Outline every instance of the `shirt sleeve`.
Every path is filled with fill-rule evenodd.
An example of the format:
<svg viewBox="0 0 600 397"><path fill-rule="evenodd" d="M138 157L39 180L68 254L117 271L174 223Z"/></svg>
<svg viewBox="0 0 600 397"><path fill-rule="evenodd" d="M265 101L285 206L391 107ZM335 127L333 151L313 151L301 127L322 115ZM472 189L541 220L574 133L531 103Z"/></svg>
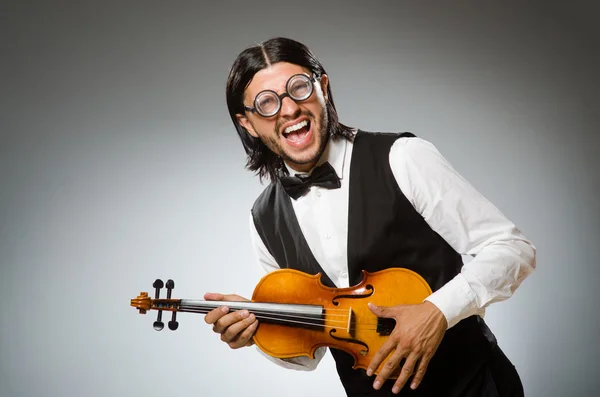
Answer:
<svg viewBox="0 0 600 397"><path fill-rule="evenodd" d="M473 256L472 260L463 265L459 274L426 299L438 307L445 315L449 329L463 319L475 314L484 315L486 306L510 298L522 282L536 268L536 247L524 237L518 228L501 213L498 209L456 172L450 164L431 143L419 138L398 139L391 148L389 159L392 171L403 193L433 230L443 237L459 254Z"/></svg>
<svg viewBox="0 0 600 397"><path fill-rule="evenodd" d="M302 371L312 371L316 368L327 351L327 347L321 347L316 350L314 359L305 356L283 359L273 357L263 352L260 348L256 347L257 350L265 357L269 360L282 367ZM256 254L259 266L267 273L280 269L280 267L274 258L269 252L257 231L254 222L252 214L250 216L250 231L252 246Z"/></svg>

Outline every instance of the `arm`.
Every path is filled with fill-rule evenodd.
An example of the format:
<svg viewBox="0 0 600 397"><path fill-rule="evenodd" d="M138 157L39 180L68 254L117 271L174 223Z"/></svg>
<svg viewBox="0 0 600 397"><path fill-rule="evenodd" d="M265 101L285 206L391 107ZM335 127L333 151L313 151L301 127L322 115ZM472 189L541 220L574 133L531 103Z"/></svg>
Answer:
<svg viewBox="0 0 600 397"><path fill-rule="evenodd" d="M389 159L391 168L400 189L426 222L460 254L475 256L473 260L463 266L460 273L418 305L399 305L391 307L370 307L378 317L390 317L396 319L396 327L370 363L367 372L369 376L386 360L375 380L373 387L378 390L394 369L401 365L401 371L392 391L396 393L403 388L410 376L414 374L410 388L416 389L424 377L430 360L435 353L446 331L461 320L474 314L482 314L489 304L509 298L523 281L535 268L535 247L523 237L519 230L509 221L487 200L463 179L430 143L418 138L398 139L390 149Z"/></svg>
<svg viewBox="0 0 600 397"><path fill-rule="evenodd" d="M315 352L315 360L305 356L286 359L278 359L266 354L261 350L257 348L260 353L268 359L276 364L285 368L304 371L311 371L315 369L323 357L326 351L326 347L320 347ZM254 223L252 215L250 215L250 230L252 245L258 260L259 266L267 273L281 268L277 263L264 244L257 231Z"/></svg>
<svg viewBox="0 0 600 397"><path fill-rule="evenodd" d="M432 303L443 313L450 328L463 319L475 314L483 314L489 304L510 298L522 282L536 267L536 249L500 211L456 172L448 162L431 143L418 138L397 140L390 152L390 165L400 188L414 207L424 218L426 222L460 254L475 257L469 263L465 264L457 276L426 299Z"/></svg>

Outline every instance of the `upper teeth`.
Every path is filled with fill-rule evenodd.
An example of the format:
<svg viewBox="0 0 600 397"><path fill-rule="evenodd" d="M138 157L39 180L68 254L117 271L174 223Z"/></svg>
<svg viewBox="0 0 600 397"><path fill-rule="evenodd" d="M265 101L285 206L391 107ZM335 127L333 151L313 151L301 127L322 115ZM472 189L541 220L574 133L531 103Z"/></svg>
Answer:
<svg viewBox="0 0 600 397"><path fill-rule="evenodd" d="M308 122L309 121L305 120L294 125L287 127L284 131L285 133L289 133L293 131L295 131L306 126L307 126Z"/></svg>

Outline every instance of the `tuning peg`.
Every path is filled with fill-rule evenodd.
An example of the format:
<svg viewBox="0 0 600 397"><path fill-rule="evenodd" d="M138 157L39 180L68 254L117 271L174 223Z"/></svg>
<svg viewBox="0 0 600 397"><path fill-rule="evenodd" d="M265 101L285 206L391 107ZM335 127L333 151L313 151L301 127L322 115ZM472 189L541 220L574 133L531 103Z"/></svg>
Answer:
<svg viewBox="0 0 600 397"><path fill-rule="evenodd" d="M169 329L173 331L177 330L178 326L178 322L176 320L176 312L173 312L172 316L172 320L168 322L168 325Z"/></svg>
<svg viewBox="0 0 600 397"><path fill-rule="evenodd" d="M168 326L170 330L175 331L178 327L178 323L176 320L176 312L172 312L172 317L171 321L168 322ZM171 295L172 291L173 290L175 285L173 280L169 279L166 284L167 292L167 299L171 299Z"/></svg>
<svg viewBox="0 0 600 397"><path fill-rule="evenodd" d="M158 279L157 278L153 284L154 289L155 287L155 299L159 299L160 289L163 288L164 284L162 280Z"/></svg>
<svg viewBox="0 0 600 397"><path fill-rule="evenodd" d="M153 326L156 331L160 331L164 328L164 324L162 321L162 310L159 309L158 312L157 319L154 323ZM154 289L155 287L155 299L159 299L160 291L161 288L163 288L164 284L162 280L158 279L157 278L153 284Z"/></svg>
<svg viewBox="0 0 600 397"><path fill-rule="evenodd" d="M157 320L153 323L153 326L156 331L160 331L164 328L164 324L162 321L162 310L158 310Z"/></svg>
<svg viewBox="0 0 600 397"><path fill-rule="evenodd" d="M173 280L171 279L169 279L166 284L167 292L167 299L170 299L171 297L171 293L174 288L175 285Z"/></svg>
<svg viewBox="0 0 600 397"><path fill-rule="evenodd" d="M164 323L161 321L160 320L162 312L159 312L158 319L158 320L153 323L153 328L157 331L161 331L164 327Z"/></svg>

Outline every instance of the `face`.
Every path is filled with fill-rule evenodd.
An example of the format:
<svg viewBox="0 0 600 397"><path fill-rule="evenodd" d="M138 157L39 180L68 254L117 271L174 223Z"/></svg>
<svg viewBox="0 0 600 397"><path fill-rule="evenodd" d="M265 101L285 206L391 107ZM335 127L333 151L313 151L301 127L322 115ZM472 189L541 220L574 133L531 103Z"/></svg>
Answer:
<svg viewBox="0 0 600 397"><path fill-rule="evenodd" d="M305 172L310 170L317 162L327 143L327 115L325 106L327 85L328 80L326 75L322 75L320 80L314 81L314 91L305 101L297 102L286 96L281 102L281 110L272 117L264 117L254 112L248 111L244 114L237 115L239 123L255 138L260 138L270 150L282 157L287 164L296 171ZM272 90L279 94L286 93L286 85L291 76L301 73L312 76L310 71L297 65L281 62L257 72L245 92L244 105L250 108L254 107L254 99L262 90Z"/></svg>

